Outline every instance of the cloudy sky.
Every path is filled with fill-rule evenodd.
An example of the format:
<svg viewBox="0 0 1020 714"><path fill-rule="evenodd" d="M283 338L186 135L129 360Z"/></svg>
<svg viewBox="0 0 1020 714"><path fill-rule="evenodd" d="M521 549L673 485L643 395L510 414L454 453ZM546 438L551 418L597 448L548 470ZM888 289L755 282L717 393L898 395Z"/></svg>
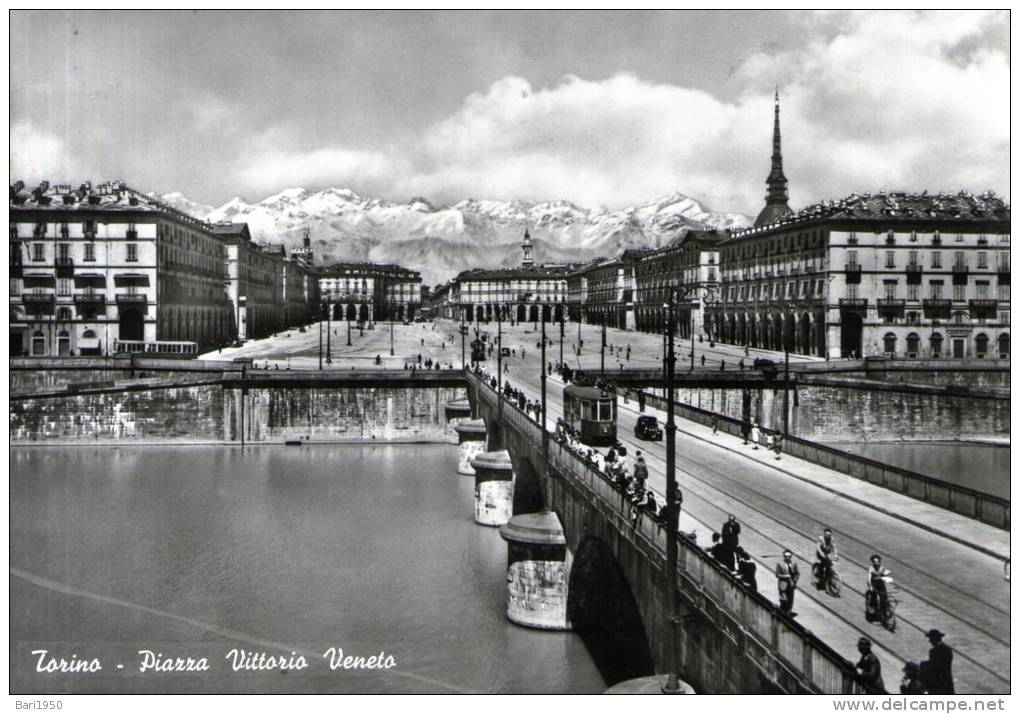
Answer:
<svg viewBox="0 0 1020 714"><path fill-rule="evenodd" d="M75 183L119 177L140 190L180 191L193 200L219 205L237 194L252 202L287 187L343 187L394 201L422 195L439 204L469 198L564 200L616 208L682 191L717 209L758 213L768 172L774 86L781 94L785 166L793 208L860 190L991 190L1009 196L1009 13L863 12L859 13L653 12L383 13L11 12L11 179Z"/></svg>

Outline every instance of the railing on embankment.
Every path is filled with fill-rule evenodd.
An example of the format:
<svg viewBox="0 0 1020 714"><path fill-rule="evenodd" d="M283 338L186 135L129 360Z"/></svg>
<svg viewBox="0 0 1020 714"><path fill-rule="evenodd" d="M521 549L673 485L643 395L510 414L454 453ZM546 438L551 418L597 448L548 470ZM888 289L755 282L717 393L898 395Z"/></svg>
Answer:
<svg viewBox="0 0 1020 714"><path fill-rule="evenodd" d="M935 478L790 435L783 439L783 453L823 466L864 481L981 521L1003 529L1010 529L1011 503L1007 500L960 485L949 483ZM675 404L676 415L703 425L711 425L714 418L718 420L718 428L726 433L742 437L745 423L737 419L685 404ZM647 405L666 411L666 400L645 391Z"/></svg>
<svg viewBox="0 0 1020 714"><path fill-rule="evenodd" d="M857 675L854 665L805 628L782 613L780 609L759 593L739 584L732 575L695 544L681 537L678 546L678 586L702 613L707 609L702 599L710 601L714 609L728 617L738 630L745 630L747 634L745 653L770 680L779 681L774 666L781 667L807 691L834 694L862 694L869 693ZM630 499L604 475L550 435L548 467L570 481L598 511L611 520L621 535L632 541L645 557L665 563L667 546L665 524L657 517L644 512L635 525L629 520ZM541 426L509 400L504 400L503 419L541 453ZM497 393L478 376L468 373L468 381L480 397L495 408L498 403Z"/></svg>

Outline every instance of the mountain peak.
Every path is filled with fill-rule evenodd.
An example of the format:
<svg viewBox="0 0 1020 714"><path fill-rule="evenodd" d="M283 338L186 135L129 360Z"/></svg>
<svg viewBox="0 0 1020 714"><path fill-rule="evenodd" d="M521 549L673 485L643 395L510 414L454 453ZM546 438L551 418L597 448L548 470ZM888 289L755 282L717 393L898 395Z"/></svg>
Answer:
<svg viewBox="0 0 1020 714"><path fill-rule="evenodd" d="M436 205L423 196L415 196L404 204L364 197L347 188L327 188L313 194L303 188L288 188L251 205L238 196L216 209L192 203L177 193L162 197L176 207L191 205L190 213L210 221L247 222L254 240L299 247L306 227L315 235L317 263L357 260L399 264L420 271L426 284L439 283L468 268L510 267L520 264L520 240L525 224L531 232L537 262L563 263L582 261L593 255L615 255L627 248L661 248L691 228L749 226L752 219L737 213L716 213L678 190L655 201L619 210L582 208L567 200L545 201L465 199L452 205Z"/></svg>

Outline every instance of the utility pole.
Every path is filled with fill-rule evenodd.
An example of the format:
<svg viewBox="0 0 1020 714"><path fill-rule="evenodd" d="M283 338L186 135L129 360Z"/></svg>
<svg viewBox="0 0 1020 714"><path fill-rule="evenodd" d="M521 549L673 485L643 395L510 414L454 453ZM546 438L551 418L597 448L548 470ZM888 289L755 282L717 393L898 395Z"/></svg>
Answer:
<svg viewBox="0 0 1020 714"><path fill-rule="evenodd" d="M345 308L347 320L347 346L352 346L351 335L351 323L350 308L349 306Z"/></svg>
<svg viewBox="0 0 1020 714"><path fill-rule="evenodd" d="M695 349L694 333L693 329L694 325L694 311L695 307L692 299L690 314L689 328L690 332L691 348L691 352L690 356L691 362L690 371L693 372L695 368L695 357L694 353Z"/></svg>
<svg viewBox="0 0 1020 714"><path fill-rule="evenodd" d="M318 362L319 370L321 371L323 366L322 341L322 307L320 304L320 319L318 322L319 329L318 340Z"/></svg>
<svg viewBox="0 0 1020 714"><path fill-rule="evenodd" d="M785 373L784 377L783 424L783 432L784 440L788 438L789 434L789 381L790 377L789 366L789 345L785 343Z"/></svg>
<svg viewBox="0 0 1020 714"><path fill-rule="evenodd" d="M327 341L326 364L332 364L331 351L331 326L330 319L331 321L332 304L328 302L326 306L327 326Z"/></svg>
<svg viewBox="0 0 1020 714"><path fill-rule="evenodd" d="M548 464L548 436L546 422L547 401L546 384L547 379L546 358L546 326L545 313L542 314L541 343L541 357L540 361L541 379L541 420L543 455L546 464Z"/></svg>
<svg viewBox="0 0 1020 714"><path fill-rule="evenodd" d="M667 638L666 653L667 680L662 689L663 693L678 693L680 689L676 658L677 632L680 622L678 607L677 581L678 537L678 511L676 499L676 468L675 457L676 427L674 413L674 324L675 295L671 295L667 310L668 349L664 369L666 376L665 388L667 401L666 445L666 460L667 540L666 597L669 604L669 630Z"/></svg>
<svg viewBox="0 0 1020 714"><path fill-rule="evenodd" d="M461 320L460 329L462 348L462 368L466 368L466 360L465 343L467 328L464 322L463 310L461 313Z"/></svg>
<svg viewBox="0 0 1020 714"><path fill-rule="evenodd" d="M563 345L564 341L565 321L565 310L561 311L560 318L560 340L559 361L561 368L564 363L563 356Z"/></svg>
<svg viewBox="0 0 1020 714"><path fill-rule="evenodd" d="M390 356L395 356L394 347L394 323L392 318L392 314L389 314L390 320Z"/></svg>
<svg viewBox="0 0 1020 714"><path fill-rule="evenodd" d="M502 409L503 401L502 378L503 371L502 368L502 327L501 314L497 307L497 322L498 326L497 345L497 385L498 407L498 417L502 425Z"/></svg>
<svg viewBox="0 0 1020 714"><path fill-rule="evenodd" d="M601 337L601 360L600 373L603 378L605 375L605 359L606 337L606 323L607 315L604 314L603 317Z"/></svg>

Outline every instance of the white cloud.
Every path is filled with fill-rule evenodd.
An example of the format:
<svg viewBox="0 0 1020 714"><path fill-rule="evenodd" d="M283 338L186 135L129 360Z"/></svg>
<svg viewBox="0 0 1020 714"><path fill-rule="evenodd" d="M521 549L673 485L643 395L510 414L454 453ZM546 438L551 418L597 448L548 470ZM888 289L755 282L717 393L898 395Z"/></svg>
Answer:
<svg viewBox="0 0 1020 714"><path fill-rule="evenodd" d="M583 205L619 206L649 200L677 190L696 196L717 210L756 212L762 204L771 147L772 87L780 85L785 166L794 208L822 199L876 189L1009 191L1009 101L1008 14L974 12L907 12L828 13L805 16L802 46L784 53L751 53L732 76L745 91L728 101L697 89L648 81L626 73L595 81L569 76L552 86L536 88L522 77L506 76L466 98L456 111L405 143L374 150L341 145L297 148L284 126L266 133L243 150L233 179L241 190L267 194L286 186L347 186L363 194L402 198L422 194L439 201L479 198L567 199Z"/></svg>
<svg viewBox="0 0 1020 714"><path fill-rule="evenodd" d="M796 51L773 56L751 55L736 74L749 90L729 103L694 89L651 83L626 74L595 82L568 77L555 87L534 91L524 79L509 76L493 84L487 93L470 96L458 112L425 133L423 170L399 184L407 192L413 183L450 196L482 193L499 196L567 198L582 203L630 203L680 190L702 198L716 208L755 211L762 203L771 145L771 87L781 84L784 157L794 205L882 187L921 190L993 188L1008 195L1009 113L1009 65L1005 47L985 45L985 33L1005 20L1000 13L856 13L815 19L817 35Z"/></svg>
<svg viewBox="0 0 1020 714"><path fill-rule="evenodd" d="M237 178L241 187L258 195L273 193L285 186L323 187L327 186L346 187L356 187L362 192L385 191L392 184L393 178L401 172L401 159L383 152L330 147L306 151L266 148L246 156L239 164Z"/></svg>
<svg viewBox="0 0 1020 714"><path fill-rule="evenodd" d="M38 129L29 121L17 121L10 126L10 154L9 175L11 183L20 179L29 184L43 180L56 181L55 170L62 170L61 180L69 180L69 156L64 141L52 134Z"/></svg>

